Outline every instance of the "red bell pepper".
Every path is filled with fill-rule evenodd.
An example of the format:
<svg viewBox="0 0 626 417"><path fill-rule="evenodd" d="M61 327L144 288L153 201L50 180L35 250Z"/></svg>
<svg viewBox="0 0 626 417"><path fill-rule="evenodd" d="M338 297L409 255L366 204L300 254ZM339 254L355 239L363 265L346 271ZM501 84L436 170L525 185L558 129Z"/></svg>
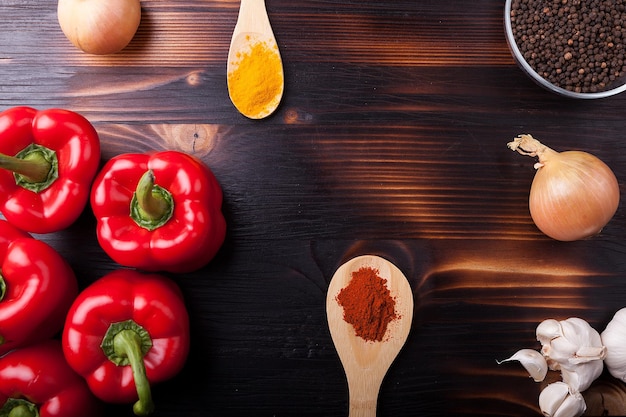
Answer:
<svg viewBox="0 0 626 417"><path fill-rule="evenodd" d="M113 260L122 265L150 271L189 272L196 270L207 264L215 255L225 239L226 223L221 209L223 196L219 183L209 168L198 159L188 154L176 151L164 151L150 154L121 154L108 161L97 176L92 187L91 200L92 209L97 220L97 237L102 248Z"/></svg>
<svg viewBox="0 0 626 417"><path fill-rule="evenodd" d="M66 315L74 299L78 293L78 284L74 273L69 265L55 249L44 242L31 237L29 234L14 227L5 220L0 221L0 355L12 349L52 337L62 330Z"/></svg>
<svg viewBox="0 0 626 417"><path fill-rule="evenodd" d="M0 210L7 220L17 227L32 233L48 233L64 229L73 223L84 209L88 201L91 183L100 165L100 141L96 131L89 121L79 114L64 109L51 109L39 111L29 107L20 106L11 108L0 113L0 169L0 191Z"/></svg>
<svg viewBox="0 0 626 417"><path fill-rule="evenodd" d="M14 350L8 353L0 358L0 416L39 417L94 417L103 415L103 404L90 391L84 379L73 371L65 360L60 341L51 339L43 342Z"/></svg>
<svg viewBox="0 0 626 417"><path fill-rule="evenodd" d="M172 280L157 274L145 274L132 270L119 269L110 273L92 283L78 295L68 314L62 337L63 349L67 361L74 370L85 378L94 395L107 402L124 403L135 401L133 408L136 415L148 415L154 408L151 393L151 384L170 379L182 369L188 354L190 341L188 313L180 289Z"/></svg>

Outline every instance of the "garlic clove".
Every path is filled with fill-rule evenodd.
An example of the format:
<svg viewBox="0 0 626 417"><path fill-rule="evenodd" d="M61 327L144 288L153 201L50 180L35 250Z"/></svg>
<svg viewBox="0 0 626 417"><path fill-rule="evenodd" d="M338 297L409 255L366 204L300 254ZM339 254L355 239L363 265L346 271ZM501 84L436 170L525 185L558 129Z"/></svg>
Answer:
<svg viewBox="0 0 626 417"><path fill-rule="evenodd" d="M575 356L578 349L579 349L579 345L573 343L568 339L563 336L553 339L549 344L542 346L542 353L553 361L560 365L554 369L559 370L563 365L567 366L571 359Z"/></svg>
<svg viewBox="0 0 626 417"><path fill-rule="evenodd" d="M600 377L603 371L603 361L597 359L596 361L579 364L574 369L562 369L561 372L563 381L569 386L572 391L582 392L588 389L595 380Z"/></svg>
<svg viewBox="0 0 626 417"><path fill-rule="evenodd" d="M498 362L498 364L511 361L519 361L524 368L526 369L535 382L540 382L544 380L546 376L548 368L546 360L540 352L532 349L521 349L509 358Z"/></svg>
<svg viewBox="0 0 626 417"><path fill-rule="evenodd" d="M576 317L572 317L562 322L563 336L570 340L573 343L579 346L579 348L576 352L576 356L583 361L586 356L589 360L604 359L604 354L601 349L594 351L594 348L601 348L603 347L600 334L584 320Z"/></svg>
<svg viewBox="0 0 626 417"><path fill-rule="evenodd" d="M538 341L543 345L549 344L554 338L562 336L563 334L560 322L554 319L546 319L537 326L536 331L536 336Z"/></svg>
<svg viewBox="0 0 626 417"><path fill-rule="evenodd" d="M560 406L569 394L569 387L563 382L556 382L548 385L542 390L539 396L539 406L544 416L554 416Z"/></svg>
<svg viewBox="0 0 626 417"><path fill-rule="evenodd" d="M539 396L539 406L544 416L549 417L579 417L586 411L586 404L582 395L576 391L572 392L567 384L559 381L550 384L543 389Z"/></svg>
<svg viewBox="0 0 626 417"><path fill-rule="evenodd" d="M554 417L579 417L583 415L586 410L586 404L583 396L578 392L573 394L569 394L565 399L554 415Z"/></svg>
<svg viewBox="0 0 626 417"><path fill-rule="evenodd" d="M579 364L586 363L591 361L604 360L606 357L607 350L606 346L603 345L599 346L583 346L577 350L574 357L570 359L570 363L575 364Z"/></svg>

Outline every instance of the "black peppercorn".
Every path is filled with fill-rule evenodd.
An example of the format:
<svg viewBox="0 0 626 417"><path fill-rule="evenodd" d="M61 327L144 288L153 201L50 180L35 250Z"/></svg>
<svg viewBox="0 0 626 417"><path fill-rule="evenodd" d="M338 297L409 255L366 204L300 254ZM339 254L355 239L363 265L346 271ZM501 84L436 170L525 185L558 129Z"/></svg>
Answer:
<svg viewBox="0 0 626 417"><path fill-rule="evenodd" d="M614 87L609 84L626 74L626 0L512 0L510 12L511 28L518 48L530 67L552 84L570 91L587 93L604 91Z"/></svg>

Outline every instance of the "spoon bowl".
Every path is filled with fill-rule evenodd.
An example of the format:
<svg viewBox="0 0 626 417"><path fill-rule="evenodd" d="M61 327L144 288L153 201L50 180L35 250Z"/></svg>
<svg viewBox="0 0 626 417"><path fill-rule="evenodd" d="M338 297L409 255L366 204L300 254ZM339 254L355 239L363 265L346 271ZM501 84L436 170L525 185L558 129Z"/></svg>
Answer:
<svg viewBox="0 0 626 417"><path fill-rule="evenodd" d="M411 327L414 303L411 287L403 273L392 263L383 258L372 255L363 255L349 260L338 268L330 282L326 300L327 318L331 336L347 377L349 394L349 417L375 417L378 395L384 377L406 341ZM395 302L396 319L390 322L382 341L368 341L357 335L353 326L344 320L343 309L337 300L338 293L350 283L353 272L363 267L369 267L378 271L378 276L385 280L391 296Z"/></svg>
<svg viewBox="0 0 626 417"><path fill-rule="evenodd" d="M268 16L264 0L241 0L238 18L232 35L227 62L228 86L229 96L237 110L245 116L252 119L261 119L267 117L275 111L281 101L284 89L284 74L280 52ZM236 92L238 80L233 75L243 60L257 59L250 51L257 45L262 45L265 51L277 55L279 66L271 77L263 77L263 72L248 75L256 77L245 93L253 96L243 101ZM249 100L255 103L253 107L245 105ZM261 62L260 67L265 69Z"/></svg>

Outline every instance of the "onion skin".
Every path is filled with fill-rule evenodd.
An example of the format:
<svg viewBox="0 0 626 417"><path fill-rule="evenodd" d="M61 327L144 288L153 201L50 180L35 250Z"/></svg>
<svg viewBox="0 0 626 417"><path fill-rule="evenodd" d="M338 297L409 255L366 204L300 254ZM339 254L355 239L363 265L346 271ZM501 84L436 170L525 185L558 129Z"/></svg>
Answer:
<svg viewBox="0 0 626 417"><path fill-rule="evenodd" d="M619 205L620 195L619 184L613 172L605 163L595 156L583 151L568 151L559 153L543 145L529 135L521 135L513 142L509 143L509 147L524 155L535 156L540 160L535 166L537 170L531 186L529 201L530 214L535 224L545 235L560 241L572 241L584 239L598 234L614 215Z"/></svg>
<svg viewBox="0 0 626 417"><path fill-rule="evenodd" d="M112 54L120 51L128 45L134 36L139 26L141 18L141 6L139 0L59 0L57 10L59 24L64 34L76 47L89 54L100 55Z"/></svg>

